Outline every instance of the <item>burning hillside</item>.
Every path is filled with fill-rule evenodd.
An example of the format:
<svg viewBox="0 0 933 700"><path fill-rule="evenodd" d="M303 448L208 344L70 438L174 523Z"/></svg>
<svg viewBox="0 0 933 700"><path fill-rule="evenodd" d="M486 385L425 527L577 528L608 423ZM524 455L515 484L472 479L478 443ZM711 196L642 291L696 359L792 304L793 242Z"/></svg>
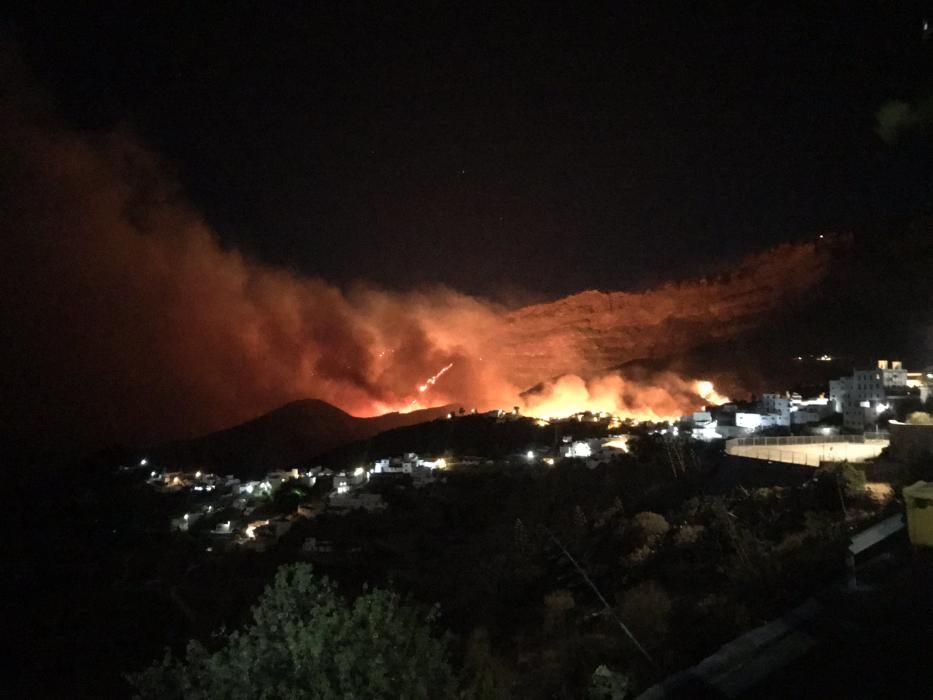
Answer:
<svg viewBox="0 0 933 700"><path fill-rule="evenodd" d="M546 414L595 409L643 417L678 415L704 404L704 386L672 374L661 374L644 383L606 372L630 359L683 350L711 340L729 338L821 280L827 255L813 244L787 246L749 259L730 275L669 285L642 292L585 292L558 301L512 310L444 288L402 293L359 286L347 290L260 263L223 247L203 220L185 204L155 157L125 135L87 137L6 111L0 118L7 168L0 277L3 327L14 330L3 347L4 425L21 436L42 432L97 440L149 441L193 435L236 423L297 398L318 397L359 416L457 403L480 408L520 405L529 413ZM522 392L541 381L545 386L523 397Z"/></svg>

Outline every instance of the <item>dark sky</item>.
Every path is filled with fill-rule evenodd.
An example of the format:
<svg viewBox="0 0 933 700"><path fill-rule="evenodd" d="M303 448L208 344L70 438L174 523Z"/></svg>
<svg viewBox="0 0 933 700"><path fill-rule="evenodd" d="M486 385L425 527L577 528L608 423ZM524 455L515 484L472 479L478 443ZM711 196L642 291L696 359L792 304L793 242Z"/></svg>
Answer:
<svg viewBox="0 0 933 700"><path fill-rule="evenodd" d="M786 3L710 3L702 15L662 3L569 4L563 9L488 9L473 3L441 3L405 13L369 3L185 3L162 11L163 4L119 3L112 9L89 11L82 2L53 14L37 5L14 15L9 30L21 53L68 122L82 128L128 127L168 161L193 203L206 214L224 243L342 285L359 277L397 288L439 281L472 293L552 296L587 288L626 288L699 272L718 261L827 230L847 230L927 207L930 182L929 155L919 148L887 148L874 133L876 111L887 99L922 96L933 43L922 39L923 10L908 3L817 3L824 9L797 13Z"/></svg>

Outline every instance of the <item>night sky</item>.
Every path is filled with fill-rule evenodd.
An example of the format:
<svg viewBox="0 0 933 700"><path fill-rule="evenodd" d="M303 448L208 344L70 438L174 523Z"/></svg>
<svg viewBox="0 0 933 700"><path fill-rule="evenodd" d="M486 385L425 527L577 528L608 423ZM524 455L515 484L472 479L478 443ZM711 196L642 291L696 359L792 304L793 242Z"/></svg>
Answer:
<svg viewBox="0 0 933 700"><path fill-rule="evenodd" d="M784 3L712 3L705 13L685 11L682 3L641 3L489 10L472 3L440 3L405 12L365 3L226 3L141 6L131 2L89 12L83 5L51 13L37 5L14 15L6 33L68 124L81 129L127 129L160 155L227 246L342 286L358 278L401 289L439 282L469 293L522 300L547 298L588 288L623 289L695 274L779 242L814 238L819 232L863 229L928 207L931 175L928 149L915 141L889 147L876 135L876 112L887 100L925 97L933 44L923 38L924 10L910 3L825 3L822 10L793 11Z"/></svg>
<svg viewBox="0 0 933 700"><path fill-rule="evenodd" d="M770 370L793 355L886 353L927 366L933 346L929 275L933 142L933 39L924 8L906 3L808 8L713 2L700 14L659 3L492 9L452 2L403 11L350 3L223 3L47 7L23 3L0 22L0 300L0 397L0 440L24 452L121 443L145 445L226 428L298 399L317 398L360 416L459 402L480 408L513 407L528 388L540 384L581 410L606 387L672 416L697 407L696 380L713 380L734 396L791 385ZM619 366L644 359L674 372L666 381L621 376ZM831 262L830 241L857 241L846 263ZM632 292L626 296L583 295L561 302L563 296L594 289ZM425 382L450 366L436 386Z"/></svg>

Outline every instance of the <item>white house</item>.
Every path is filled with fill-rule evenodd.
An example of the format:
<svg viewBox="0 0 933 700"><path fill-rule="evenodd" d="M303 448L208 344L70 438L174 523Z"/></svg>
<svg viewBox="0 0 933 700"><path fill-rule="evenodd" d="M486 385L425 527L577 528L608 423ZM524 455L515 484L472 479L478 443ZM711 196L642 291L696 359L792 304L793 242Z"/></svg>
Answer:
<svg viewBox="0 0 933 700"><path fill-rule="evenodd" d="M589 458L602 448L600 439L591 439L589 440L578 440L563 444L560 448L560 456L566 458Z"/></svg>
<svg viewBox="0 0 933 700"><path fill-rule="evenodd" d="M735 415L735 426L750 431L777 426L784 426L790 424L790 413L785 414L748 412L737 412Z"/></svg>
<svg viewBox="0 0 933 700"><path fill-rule="evenodd" d="M296 481L300 477L298 469L295 468L290 470L278 470L267 473L264 483L268 483L271 492L277 491L283 483L289 480L296 479Z"/></svg>
<svg viewBox="0 0 933 700"><path fill-rule="evenodd" d="M421 461L416 453L406 453L401 457L375 460L373 472L377 474L385 474L400 473L411 474L414 469L419 465Z"/></svg>

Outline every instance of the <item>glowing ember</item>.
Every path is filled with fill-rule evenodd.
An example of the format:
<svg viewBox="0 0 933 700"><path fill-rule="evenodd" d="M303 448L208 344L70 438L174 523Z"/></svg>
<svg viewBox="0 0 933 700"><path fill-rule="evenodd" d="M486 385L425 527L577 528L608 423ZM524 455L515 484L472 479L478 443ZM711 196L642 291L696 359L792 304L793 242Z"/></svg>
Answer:
<svg viewBox="0 0 933 700"><path fill-rule="evenodd" d="M431 377L423 384L418 387L418 391L421 393L425 392L429 387L434 385L438 380L441 377L452 368L454 363L451 362Z"/></svg>
<svg viewBox="0 0 933 700"><path fill-rule="evenodd" d="M422 384L418 386L418 392L423 393L430 387L435 385L438 380L448 371L453 367L454 363L451 362L429 378ZM417 398L409 403L406 407L400 409L401 412L406 413L423 407Z"/></svg>

